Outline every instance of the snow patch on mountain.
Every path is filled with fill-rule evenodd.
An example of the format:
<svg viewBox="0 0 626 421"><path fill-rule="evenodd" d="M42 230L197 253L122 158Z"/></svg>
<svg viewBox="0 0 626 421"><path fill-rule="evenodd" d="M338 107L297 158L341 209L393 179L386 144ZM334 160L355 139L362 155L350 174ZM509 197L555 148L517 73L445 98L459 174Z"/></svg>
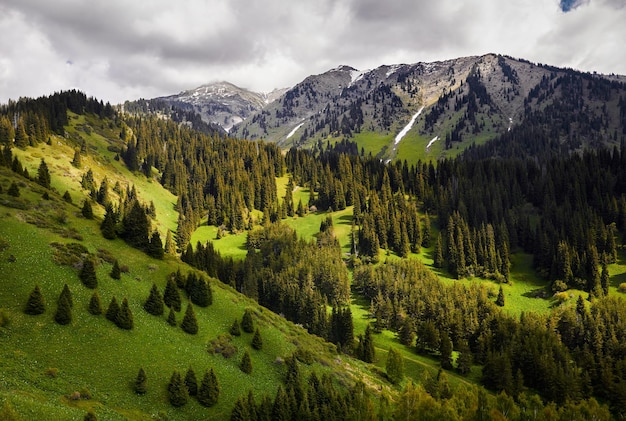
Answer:
<svg viewBox="0 0 626 421"><path fill-rule="evenodd" d="M434 138L430 140L426 147L426 150L429 150L433 143L437 141L438 139L439 141L439 136L435 136Z"/></svg>
<svg viewBox="0 0 626 421"><path fill-rule="evenodd" d="M303 122L299 124L293 129L292 129L286 137L286 139L288 139L292 137L296 132L296 131L304 125L304 122Z"/></svg>
<svg viewBox="0 0 626 421"><path fill-rule="evenodd" d="M402 139L410 130L414 124L418 116L421 114L425 107L421 107L412 117L410 121L396 136L394 140L394 145L397 145Z"/></svg>

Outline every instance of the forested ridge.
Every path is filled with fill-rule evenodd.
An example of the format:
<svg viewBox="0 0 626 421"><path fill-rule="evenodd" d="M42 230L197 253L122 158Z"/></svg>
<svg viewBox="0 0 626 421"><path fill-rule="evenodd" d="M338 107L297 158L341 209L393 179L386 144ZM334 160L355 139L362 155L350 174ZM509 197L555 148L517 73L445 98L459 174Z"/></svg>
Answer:
<svg viewBox="0 0 626 421"><path fill-rule="evenodd" d="M622 416L626 403L626 316L622 298L610 296L607 265L616 262L626 234L626 142L610 149L600 147L560 156L552 154L513 157L488 155L489 145L474 148L460 158L429 162L386 164L375 158L343 153L331 146L314 152L294 148L283 154L277 145L231 139L218 133L199 133L175 122L144 115L129 116L115 112L112 107L73 91L35 100L22 100L0 107L0 164L29 179L11 148L27 148L64 133L68 111L101 115L119 135L109 146L130 170L155 181L177 196L178 226L174 238L182 260L229 284L261 304L335 344L339 350L368 361L369 332L357 339L350 312L350 293L358 293L371 302L372 327L376 333L386 328L396 332L401 342L421 353L440 358L442 368L466 374L473 364L482 365L482 384L497 392L504 391L519 413L533 391L562 408L606 402L615 416ZM432 248L434 266L459 279L478 277L508 283L511 253L523 252L533 255L534 269L545 279L554 294L573 289L589 292L590 305L579 299L577 305L555 309L548 317L524 312L518 319L502 311L484 286L444 285L429 268L408 256ZM97 191L95 181L86 189L111 218L110 233L157 258L173 252L173 244L163 245L149 218L158 217L147 203L141 203L131 186L116 189L120 201L107 200L108 186L103 179ZM350 254L343 254L333 231L332 217L324 220L315 241L307 242L280 221L288 217L303 217L309 212L345 209L353 206ZM211 243L190 245L191 234L202 223L218 226L222 232L247 232L247 257L240 262L219 254ZM285 418L295 418L300 411L315 411L313 417L332 410L309 402L308 409L276 401L324 393L338 396L322 378L305 390L299 380L286 380L287 393L279 389L271 411L286 411ZM357 399L358 386L337 406L347 414L364 404L368 413L377 412ZM308 187L312 193L309 203L294 203L291 194L294 186ZM276 177L290 176L286 197L278 198ZM43 185L50 182L43 158L36 180ZM241 399L235 407L245 412L260 405ZM425 390L439 402L449 399L433 388ZM386 260L382 249L406 259ZM421 394L407 385L406 394ZM89 211L84 204L82 211L87 219ZM462 417L462 410L447 415ZM452 352L458 353L453 365Z"/></svg>

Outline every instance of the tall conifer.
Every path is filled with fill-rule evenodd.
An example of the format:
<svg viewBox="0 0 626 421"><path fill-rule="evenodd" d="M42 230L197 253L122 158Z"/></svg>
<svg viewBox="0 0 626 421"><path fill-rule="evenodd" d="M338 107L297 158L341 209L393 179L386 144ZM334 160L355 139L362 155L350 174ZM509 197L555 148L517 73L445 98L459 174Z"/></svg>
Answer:
<svg viewBox="0 0 626 421"><path fill-rule="evenodd" d="M38 315L44 313L45 309L45 302L39 286L37 284L30 294L25 307L24 312L30 315Z"/></svg>

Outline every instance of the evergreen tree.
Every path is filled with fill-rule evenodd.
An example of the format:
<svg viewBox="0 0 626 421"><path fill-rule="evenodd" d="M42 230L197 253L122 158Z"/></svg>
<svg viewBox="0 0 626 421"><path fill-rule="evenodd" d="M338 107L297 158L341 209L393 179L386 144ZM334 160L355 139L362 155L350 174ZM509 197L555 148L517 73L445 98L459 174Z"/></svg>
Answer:
<svg viewBox="0 0 626 421"><path fill-rule="evenodd" d="M122 219L122 229L120 235L129 245L144 251L148 249L150 229L150 222L144 208L137 200L133 200L132 206Z"/></svg>
<svg viewBox="0 0 626 421"><path fill-rule="evenodd" d="M170 309L167 320L168 324L172 326L177 326L176 316L175 312L173 308L170 308Z"/></svg>
<svg viewBox="0 0 626 421"><path fill-rule="evenodd" d="M105 211L105 215L100 227L103 237L107 239L115 239L117 236L116 228L117 220L117 216L111 204L107 202Z"/></svg>
<svg viewBox="0 0 626 421"><path fill-rule="evenodd" d="M41 185L43 187L47 189L50 189L51 185L51 177L49 172L48 167L44 159L42 157L38 170L38 174L37 183Z"/></svg>
<svg viewBox="0 0 626 421"><path fill-rule="evenodd" d="M360 338L363 340L359 343L360 352L359 358L363 361L369 363L374 362L375 358L375 351L374 342L372 336L372 331L370 325L368 324L365 331L365 336Z"/></svg>
<svg viewBox="0 0 626 421"><path fill-rule="evenodd" d="M170 404L175 407L180 407L186 404L189 397L187 389L178 371L174 371L171 377L168 387L168 396Z"/></svg>
<svg viewBox="0 0 626 421"><path fill-rule="evenodd" d="M96 202L106 207L110 202L109 189L108 179L105 177L102 181L96 195Z"/></svg>
<svg viewBox="0 0 626 421"><path fill-rule="evenodd" d="M239 323L240 322L236 319L235 319L229 330L229 333L233 336L239 336L241 335L241 331Z"/></svg>
<svg viewBox="0 0 626 421"><path fill-rule="evenodd" d="M145 372L143 368L140 368L134 383L134 390L136 394L141 395L145 394L147 391L147 377Z"/></svg>
<svg viewBox="0 0 626 421"><path fill-rule="evenodd" d="M181 299L177 286L173 279L169 278L167 282L163 297L164 303L169 307L176 311L180 311L182 306Z"/></svg>
<svg viewBox="0 0 626 421"><path fill-rule="evenodd" d="M196 376L195 372L192 367L189 367L186 373L184 380L184 382L187 388L190 397L191 396L196 396L198 392L198 385Z"/></svg>
<svg viewBox="0 0 626 421"><path fill-rule="evenodd" d="M98 315L102 314L102 308L101 303L97 289L91 296L88 308L88 312L93 315Z"/></svg>
<svg viewBox="0 0 626 421"><path fill-rule="evenodd" d="M98 284L95 268L94 260L88 257L83 260L83 264L81 269L79 273L79 278L82 282L87 288L93 289L97 288Z"/></svg>
<svg viewBox="0 0 626 421"><path fill-rule="evenodd" d="M256 350L261 350L263 346L263 342L262 339L260 332L258 328L256 328L253 336L251 346Z"/></svg>
<svg viewBox="0 0 626 421"><path fill-rule="evenodd" d="M433 266L436 268L443 268L445 263L443 255L443 241L442 236L440 233L437 237L437 242L436 240L435 248L433 254L434 255L433 260Z"/></svg>
<svg viewBox="0 0 626 421"><path fill-rule="evenodd" d="M254 326L251 309L247 308L246 308L243 315L241 325L242 330L247 333L253 333L254 331Z"/></svg>
<svg viewBox="0 0 626 421"><path fill-rule="evenodd" d="M610 277L606 261L603 261L602 266L601 276L600 279L601 287L605 296L609 295Z"/></svg>
<svg viewBox="0 0 626 421"><path fill-rule="evenodd" d="M20 191L18 185L13 181L10 186L7 192L8 195L14 197L19 197L20 195Z"/></svg>
<svg viewBox="0 0 626 421"><path fill-rule="evenodd" d="M106 318L114 323L116 323L120 309L120 308L115 296L113 296L109 305L107 309L106 316Z"/></svg>
<svg viewBox="0 0 626 421"><path fill-rule="evenodd" d="M197 320L194 312L192 303L188 303L184 317L181 323L182 330L190 334L197 334L198 330Z"/></svg>
<svg viewBox="0 0 626 421"><path fill-rule="evenodd" d="M291 419L291 417L288 397L281 385L279 385L277 391L274 401L272 409L271 419L274 421L287 421Z"/></svg>
<svg viewBox="0 0 626 421"><path fill-rule="evenodd" d="M91 201L88 197L83 203L83 207L81 208L81 212L83 216L87 219L93 219L94 216L92 207L91 202Z"/></svg>
<svg viewBox="0 0 626 421"><path fill-rule="evenodd" d="M65 202L71 204L73 203L70 193L66 190L62 197Z"/></svg>
<svg viewBox="0 0 626 421"><path fill-rule="evenodd" d="M164 251L162 241L160 235L158 231L154 231L151 236L147 247L146 253L150 256L157 259L163 259L164 255Z"/></svg>
<svg viewBox="0 0 626 421"><path fill-rule="evenodd" d="M80 169L82 166L82 160L81 156L80 149L76 149L74 154L73 159L71 163L73 167Z"/></svg>
<svg viewBox="0 0 626 421"><path fill-rule="evenodd" d="M239 367L241 371L247 374L251 374L252 370L252 361L248 350L246 349L243 356L241 361Z"/></svg>
<svg viewBox="0 0 626 421"><path fill-rule="evenodd" d="M386 365L386 372L388 377L392 383L397 384L401 382L404 377L404 360L400 352L394 348L390 348L387 358Z"/></svg>
<svg viewBox="0 0 626 421"><path fill-rule="evenodd" d="M503 307L505 304L505 297L504 295L502 286L500 285L498 294L495 304L501 307Z"/></svg>
<svg viewBox="0 0 626 421"><path fill-rule="evenodd" d="M439 347L440 352L441 364L442 368L447 369L447 370L452 368L452 353L453 349L452 347L452 343L446 331L444 330L441 335L440 348Z"/></svg>
<svg viewBox="0 0 626 421"><path fill-rule="evenodd" d="M55 314L54 319L58 324L62 325L66 325L71 323L72 319L70 298L62 292L59 297L57 308L57 310Z"/></svg>
<svg viewBox="0 0 626 421"><path fill-rule="evenodd" d="M110 273L110 277L117 280L121 279L121 269L119 263L117 259L115 259L113 263L112 269Z"/></svg>
<svg viewBox="0 0 626 421"><path fill-rule="evenodd" d="M210 407L214 405L218 402L220 391L219 383L215 374L212 367L210 370L206 371L200 386L198 390L197 399L200 404L206 407Z"/></svg>
<svg viewBox="0 0 626 421"><path fill-rule="evenodd" d="M72 307L73 309L73 300L71 292L68 285L64 283L64 286L60 295L59 298L58 302L62 301L60 300L62 299L66 299L71 309Z"/></svg>
<svg viewBox="0 0 626 421"><path fill-rule="evenodd" d="M430 246L431 233L430 220L428 213L426 213L422 225L423 230L422 235L422 246L426 248Z"/></svg>
<svg viewBox="0 0 626 421"><path fill-rule="evenodd" d="M97 417L93 409L90 408L88 412L85 415L83 419L83 421L97 421Z"/></svg>
<svg viewBox="0 0 626 421"><path fill-rule="evenodd" d="M40 289L37 284L30 294L28 299L24 310L25 314L34 315L38 315L44 313L45 309L45 302L42 294Z"/></svg>
<svg viewBox="0 0 626 421"><path fill-rule="evenodd" d="M149 295L149 296L144 304L144 308L148 313L157 316L161 316L164 312L164 304L163 299L159 290L154 282Z"/></svg>
<svg viewBox="0 0 626 421"><path fill-rule="evenodd" d="M128 300L124 298L116 319L115 322L117 326L123 329L128 330L132 330L134 325L133 315L129 307Z"/></svg>
<svg viewBox="0 0 626 421"><path fill-rule="evenodd" d="M250 415L250 411L255 409L249 407L247 399L243 398L244 397L239 397L236 402L231 412L230 421L248 421L254 418Z"/></svg>
<svg viewBox="0 0 626 421"><path fill-rule="evenodd" d="M167 231L165 245L165 253L172 256L176 255L176 245L173 238L172 233L169 229Z"/></svg>
<svg viewBox="0 0 626 421"><path fill-rule="evenodd" d="M472 353L466 340L461 340L458 347L457 366L458 371L463 375L465 375L469 373L471 369L472 359Z"/></svg>

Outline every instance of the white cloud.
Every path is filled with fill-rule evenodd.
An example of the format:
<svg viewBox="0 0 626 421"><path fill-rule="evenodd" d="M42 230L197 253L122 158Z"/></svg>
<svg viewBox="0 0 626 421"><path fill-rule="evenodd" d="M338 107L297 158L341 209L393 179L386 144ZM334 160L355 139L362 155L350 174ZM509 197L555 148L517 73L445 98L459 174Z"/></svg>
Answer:
<svg viewBox="0 0 626 421"><path fill-rule="evenodd" d="M86 0L4 0L0 10L0 102L19 97L45 95L61 89L77 88L106 101L119 102L128 99L165 95L215 80L225 80L256 90L266 90L295 84L310 74L323 72L340 64L347 64L361 69L402 62L428 61L495 52L550 64L606 73L626 73L626 61L620 44L626 37L626 10L623 0L586 0L567 14L561 11L558 0L480 0L421 2L410 0L305 0L297 2L282 0L255 1L237 0L134 1L116 0L97 2Z"/></svg>

